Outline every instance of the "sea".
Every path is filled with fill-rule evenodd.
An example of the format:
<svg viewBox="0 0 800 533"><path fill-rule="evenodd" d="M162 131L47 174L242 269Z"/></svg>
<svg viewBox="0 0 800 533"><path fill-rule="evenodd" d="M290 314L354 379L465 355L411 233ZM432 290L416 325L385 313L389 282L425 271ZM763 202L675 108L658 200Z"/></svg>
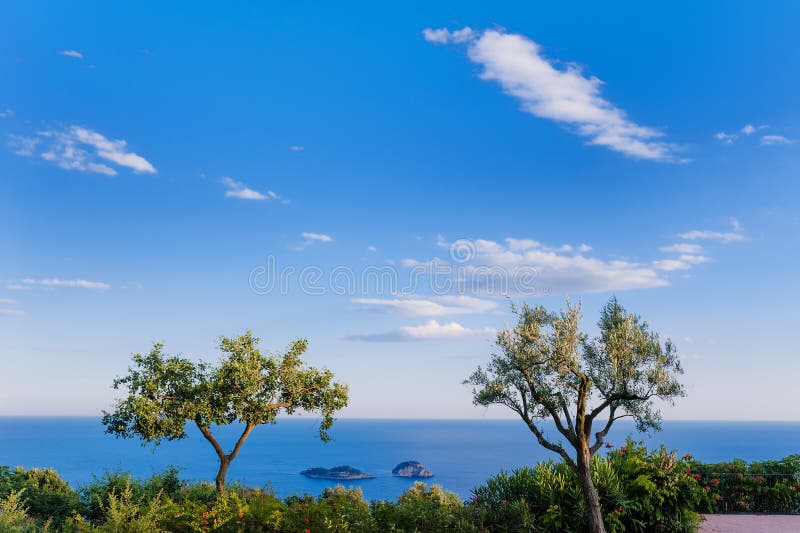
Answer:
<svg viewBox="0 0 800 533"><path fill-rule="evenodd" d="M345 485L361 487L367 499L394 499L413 484L412 480L394 477L391 471L399 462L410 460L419 461L435 474L428 482L438 484L466 499L470 497L472 489L494 474L558 457L540 446L522 422L514 420L403 420L339 419L331 430L332 442L322 443L318 437L318 422L310 418L286 418L275 424L256 428L229 469L228 481L239 481L249 486L270 487L279 496L308 493L316 495L336 482L306 478L299 473L306 468L349 465L374 475L373 479L350 481ZM146 477L171 465L177 467L184 479L213 481L218 461L212 448L195 427L190 426L188 439L162 443L159 447L143 446L138 441L118 439L105 433L99 419L94 417L0 417L0 465L31 467L52 467L74 486L85 484L107 471L122 470L139 477ZM690 453L702 461L717 462L740 458L750 461L782 458L800 452L800 422L664 421L663 430L650 436L636 433L631 422L623 420L616 423L606 440L616 446L623 443L627 435L642 439L648 447L664 446L681 454ZM226 449L232 447L241 428L229 426L213 429Z"/></svg>

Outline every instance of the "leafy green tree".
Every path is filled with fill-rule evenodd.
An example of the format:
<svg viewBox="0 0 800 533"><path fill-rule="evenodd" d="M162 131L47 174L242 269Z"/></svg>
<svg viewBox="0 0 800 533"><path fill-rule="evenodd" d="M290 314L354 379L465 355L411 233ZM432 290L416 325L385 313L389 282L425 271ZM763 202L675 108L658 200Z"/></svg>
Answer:
<svg viewBox="0 0 800 533"><path fill-rule="evenodd" d="M279 413L292 414L299 410L319 413L322 418L319 428L320 439L329 440L328 432L334 421L334 414L348 404L348 387L334 381L331 371L306 366L300 358L307 348L307 340L297 340L290 345L285 353L265 357L257 348L258 340L249 332L237 338L221 338L220 348L224 355L217 365L164 354L162 344L156 344L147 355L135 354L126 376L114 379L113 388L127 388L127 397L118 400L112 413L104 411L103 422L107 432L121 438L141 438L143 442L157 445L163 440L187 438L186 423L194 423L208 442L212 445L219 459L219 467L215 482L218 490L224 490L225 477L229 466L254 428L262 424L275 423ZM212 425L243 424L244 429L230 452L226 452L212 433Z"/></svg>
<svg viewBox="0 0 800 533"><path fill-rule="evenodd" d="M464 382L473 386L473 399L476 406L503 405L518 414L542 446L560 455L578 477L592 533L605 533L600 501L591 476L591 458L603 445L605 437L616 420L627 416L634 420L639 431L660 430L660 412L654 404L657 399L671 402L685 392L677 377L683 373L674 347L669 340L662 344L659 339L638 316L628 313L613 297L603 308L599 322L599 336L592 339L579 331L581 309L568 304L567 309L553 314L542 307L513 307L518 325L498 333L496 343L498 350L484 369L480 367ZM563 440L555 441L547 437L539 420L550 419Z"/></svg>

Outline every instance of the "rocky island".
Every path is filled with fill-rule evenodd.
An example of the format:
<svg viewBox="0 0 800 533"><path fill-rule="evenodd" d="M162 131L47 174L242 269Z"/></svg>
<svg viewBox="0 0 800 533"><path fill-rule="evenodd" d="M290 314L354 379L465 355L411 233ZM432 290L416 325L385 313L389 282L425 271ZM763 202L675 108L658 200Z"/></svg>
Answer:
<svg viewBox="0 0 800 533"><path fill-rule="evenodd" d="M374 477L372 474L366 473L347 465L338 466L328 469L320 467L312 468L301 471L300 474L313 479L322 479L339 481L350 480L369 479Z"/></svg>
<svg viewBox="0 0 800 533"><path fill-rule="evenodd" d="M409 478L428 478L433 477L433 473L417 461L406 461L397 465L392 471L395 476Z"/></svg>

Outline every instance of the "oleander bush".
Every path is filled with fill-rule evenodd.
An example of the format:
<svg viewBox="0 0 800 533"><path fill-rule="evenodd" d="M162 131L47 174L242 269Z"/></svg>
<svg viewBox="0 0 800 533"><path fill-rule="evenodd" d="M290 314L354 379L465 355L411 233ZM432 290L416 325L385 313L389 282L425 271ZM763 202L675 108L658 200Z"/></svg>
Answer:
<svg viewBox="0 0 800 533"><path fill-rule="evenodd" d="M610 532L689 532L697 530L701 518L695 510L707 503L707 495L695 478L687 474L688 464L663 448L649 452L643 445L628 440L624 447L609 453L607 457L595 456L592 463L593 479L601 500L606 528ZM538 532L581 531L587 528L584 506L576 476L565 463L551 462L537 464L534 468L520 468L511 473L501 473L474 490L471 504L482 526L491 531L506 532Z"/></svg>
<svg viewBox="0 0 800 533"><path fill-rule="evenodd" d="M689 456L690 473L709 495L706 509L710 512L789 513L800 513L800 455L791 455L781 460L761 461L748 463L739 459L729 462L706 464L695 461Z"/></svg>
<svg viewBox="0 0 800 533"><path fill-rule="evenodd" d="M467 502L436 485L416 483L395 501L366 501L360 489L337 486L315 496L301 494L279 499L270 488L259 489L230 484L225 492L217 492L212 483L183 481L174 467L145 479L137 479L126 473L112 470L75 491L54 470L0 467L0 533L22 533L48 531L100 533L110 532L133 533L165 532L274 533L514 533L585 532L586 516L576 477L566 463L550 461L493 476L475 489ZM800 512L800 454L778 461L703 464L686 455L681 458L663 448L651 450L629 439L624 446L593 458L593 480L598 490L608 532L686 533L696 531L700 522L699 512Z"/></svg>

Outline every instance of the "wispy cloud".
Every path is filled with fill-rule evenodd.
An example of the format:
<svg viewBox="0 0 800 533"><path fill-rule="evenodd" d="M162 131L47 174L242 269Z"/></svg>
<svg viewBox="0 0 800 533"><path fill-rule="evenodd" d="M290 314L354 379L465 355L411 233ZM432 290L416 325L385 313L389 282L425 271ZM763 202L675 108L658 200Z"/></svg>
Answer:
<svg viewBox="0 0 800 533"><path fill-rule="evenodd" d="M585 252L577 252L569 245L551 247L532 239L507 238L502 242L480 239L469 241L440 242L439 246L450 248L450 260L437 257L424 261L409 258L402 261L405 266L411 268L444 271L443 266L455 267L454 274L467 280L467 284L474 285L477 278L479 285L490 284L495 288L489 292L503 294L507 291L511 294L521 281L525 286L525 291L534 291L538 293L581 293L619 291L668 286L669 282L651 262L644 263L624 260L606 260L591 256ZM482 286L465 288L479 295L484 291ZM527 278L520 281L523 274Z"/></svg>
<svg viewBox="0 0 800 533"><path fill-rule="evenodd" d="M723 132L718 132L713 136L717 139L721 141L726 144L731 144L739 137L735 134L730 134Z"/></svg>
<svg viewBox="0 0 800 533"><path fill-rule="evenodd" d="M427 28L421 33L427 41L437 44L466 43L469 60L482 66L481 79L498 82L506 93L518 99L523 110L538 117L555 121L573 127L575 133L589 139L588 144L603 146L632 157L657 161L678 161L676 145L656 140L664 135L656 129L639 125L628 118L625 112L601 96L602 81L593 76L585 75L578 65L569 62L564 68L558 68L555 62L545 57L539 44L523 35L506 33L500 30L475 31L469 28L453 31L446 28L435 29Z"/></svg>
<svg viewBox="0 0 800 533"><path fill-rule="evenodd" d="M15 309L4 309L0 308L0 316L24 316L25 312L21 310Z"/></svg>
<svg viewBox="0 0 800 533"><path fill-rule="evenodd" d="M741 131L744 135L748 135L748 136L754 133L759 129L766 127L767 126L761 126L757 128L751 124L746 124L741 130Z"/></svg>
<svg viewBox="0 0 800 533"><path fill-rule="evenodd" d="M299 152L304 151L304 147L299 145L293 145L289 147L289 150L296 152Z"/></svg>
<svg viewBox="0 0 800 533"><path fill-rule="evenodd" d="M243 183L228 177L222 177L221 182L229 189L225 192L225 196L235 198L249 200L279 200L281 196L270 190L266 191L266 193L262 193L254 190L248 187Z"/></svg>
<svg viewBox="0 0 800 533"><path fill-rule="evenodd" d="M294 247L294 250L299 251L303 251L308 247L316 243L329 243L333 242L333 238L327 234L310 232L304 232L300 234L304 240L299 244Z"/></svg>
<svg viewBox="0 0 800 533"><path fill-rule="evenodd" d="M678 237L687 240L715 240L724 243L738 242L747 240L747 238L743 233L741 225L737 219L731 219L732 231L725 232L710 230L693 230L679 234Z"/></svg>
<svg viewBox="0 0 800 533"><path fill-rule="evenodd" d="M672 245L666 246L659 248L660 251L665 252L671 253L692 254L696 254L702 252L703 248L702 246L697 244L681 243L677 243Z"/></svg>
<svg viewBox="0 0 800 533"><path fill-rule="evenodd" d="M427 299L423 298L394 298L390 299L368 298L358 298L351 300L355 303L360 304L366 309L374 311L398 314L410 316L441 316L459 314L476 314L491 311L497 308L497 302L461 295L440 296Z"/></svg>
<svg viewBox="0 0 800 533"><path fill-rule="evenodd" d="M84 55L80 52L73 49L67 49L65 50L61 50L57 52L58 54L63 56L68 57L79 59L84 59Z"/></svg>
<svg viewBox="0 0 800 533"><path fill-rule="evenodd" d="M126 141L109 139L103 135L90 129L78 126L72 126L62 130L50 130L38 132L35 137L12 136L9 144L16 154L24 156L33 156L38 154L41 158L68 170L76 170L109 175L117 175L117 170L106 163L129 169L137 173L157 173L155 167L143 157L129 150Z"/></svg>
<svg viewBox="0 0 800 533"><path fill-rule="evenodd" d="M11 108L7 108L4 110L0 111L0 118L10 118L14 116L14 112Z"/></svg>
<svg viewBox="0 0 800 533"><path fill-rule="evenodd" d="M17 305L18 303L18 301L17 300L9 299L0 299L0 305Z"/></svg>
<svg viewBox="0 0 800 533"><path fill-rule="evenodd" d="M463 326L457 322L440 323L435 320L430 320L424 324L413 326L405 326L392 331L381 333L353 335L346 337L350 340L372 342L403 342L445 340L455 340L480 336L490 337L495 334L496 330L489 328L471 329Z"/></svg>
<svg viewBox="0 0 800 533"><path fill-rule="evenodd" d="M65 279L53 278L37 279L27 278L22 280L21 281L22 287L41 286L46 287L61 287L80 288L102 290L106 290L111 288L110 284L104 282L83 280L84 279Z"/></svg>
<svg viewBox="0 0 800 533"><path fill-rule="evenodd" d="M40 139L33 137L28 137L10 134L8 145L15 154L22 156L29 157L33 155L40 140Z"/></svg>
<svg viewBox="0 0 800 533"><path fill-rule="evenodd" d="M302 232L301 236L308 240L313 241L317 241L327 243L332 242L333 238L326 234L318 233L306 232Z"/></svg>
<svg viewBox="0 0 800 533"><path fill-rule="evenodd" d="M768 125L761 125L755 126L752 124L748 123L741 128L738 132L731 133L723 132L719 132L714 135L715 138L725 144L733 144L742 134L746 137L751 135L761 130L768 128Z"/></svg>
<svg viewBox="0 0 800 533"><path fill-rule="evenodd" d="M791 144L793 141L784 136L780 135L765 135L761 137L760 144L763 145L782 145Z"/></svg>

